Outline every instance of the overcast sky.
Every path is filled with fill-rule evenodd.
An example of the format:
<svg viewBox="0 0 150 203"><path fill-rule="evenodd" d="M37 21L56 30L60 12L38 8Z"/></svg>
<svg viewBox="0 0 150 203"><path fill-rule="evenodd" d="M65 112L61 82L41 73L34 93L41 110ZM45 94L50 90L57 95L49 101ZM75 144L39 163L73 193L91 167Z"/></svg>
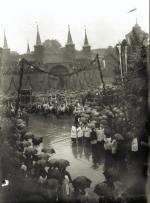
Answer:
<svg viewBox="0 0 150 203"><path fill-rule="evenodd" d="M72 37L77 49L81 49L83 44L84 36L84 27L86 25L89 42L92 48L103 48L111 45L115 45L119 40L123 39L126 33L128 33L136 22L136 12L126 13L133 8L137 8L137 12L138 24L147 32L149 32L149 0L0 0L0 47L3 47L3 33L5 28L9 47L12 50L22 53L26 52L27 42L29 40L31 50L33 50L33 45L35 44L36 36L36 22L38 22L41 37L42 41L49 39L56 39L64 46L66 44L68 24L70 24Z"/></svg>

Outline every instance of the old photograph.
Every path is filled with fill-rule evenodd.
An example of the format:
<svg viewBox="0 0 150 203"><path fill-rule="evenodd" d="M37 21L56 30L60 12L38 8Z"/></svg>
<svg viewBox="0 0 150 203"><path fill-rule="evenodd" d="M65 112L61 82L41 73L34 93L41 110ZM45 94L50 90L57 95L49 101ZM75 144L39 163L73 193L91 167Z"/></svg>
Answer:
<svg viewBox="0 0 150 203"><path fill-rule="evenodd" d="M0 0L1 9L0 14L0 203L150 203L150 179L149 156L150 143L149 136L150 127L149 106L149 75L149 0L4 0Z"/></svg>

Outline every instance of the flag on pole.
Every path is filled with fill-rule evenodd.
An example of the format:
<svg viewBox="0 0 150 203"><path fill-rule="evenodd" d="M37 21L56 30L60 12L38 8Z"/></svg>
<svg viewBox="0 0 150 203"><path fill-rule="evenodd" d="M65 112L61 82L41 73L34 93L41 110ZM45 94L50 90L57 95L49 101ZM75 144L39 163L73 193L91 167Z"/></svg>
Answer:
<svg viewBox="0 0 150 203"><path fill-rule="evenodd" d="M128 10L128 13L138 10L135 8L133 10L132 8L129 12Z"/></svg>
<svg viewBox="0 0 150 203"><path fill-rule="evenodd" d="M119 64L121 75L121 79L123 83L123 72L122 65L121 52L121 45L119 43L117 46L119 52L119 56L120 66Z"/></svg>
<svg viewBox="0 0 150 203"><path fill-rule="evenodd" d="M105 70L106 67L106 63L104 58L103 60L103 67Z"/></svg>
<svg viewBox="0 0 150 203"><path fill-rule="evenodd" d="M125 71L127 75L127 70L128 72L127 67L128 69L127 64L127 46L125 46Z"/></svg>

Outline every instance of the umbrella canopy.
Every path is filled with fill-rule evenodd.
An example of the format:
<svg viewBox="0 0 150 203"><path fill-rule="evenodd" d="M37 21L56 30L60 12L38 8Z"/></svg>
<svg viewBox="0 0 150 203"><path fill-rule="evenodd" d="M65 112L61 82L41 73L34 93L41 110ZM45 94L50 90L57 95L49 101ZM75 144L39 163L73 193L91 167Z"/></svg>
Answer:
<svg viewBox="0 0 150 203"><path fill-rule="evenodd" d="M92 181L86 177L84 176L80 176L76 177L73 181L73 186L76 188L84 190L85 189L90 187Z"/></svg>
<svg viewBox="0 0 150 203"><path fill-rule="evenodd" d="M94 189L94 191L96 194L100 196L109 197L113 196L113 194L112 190L108 185L106 182L102 182L102 183L97 184Z"/></svg>
<svg viewBox="0 0 150 203"><path fill-rule="evenodd" d="M47 185L49 189L53 190L58 188L59 184L58 180L53 178L49 179L47 179L46 182L46 187Z"/></svg>
<svg viewBox="0 0 150 203"><path fill-rule="evenodd" d="M21 119L17 119L16 123L19 124L23 123L25 122Z"/></svg>
<svg viewBox="0 0 150 203"><path fill-rule="evenodd" d="M41 151L45 153L49 153L52 154L56 153L55 149L51 148L49 149L43 148Z"/></svg>
<svg viewBox="0 0 150 203"><path fill-rule="evenodd" d="M37 165L43 166L43 167L47 166L47 164L46 160L42 159L37 161Z"/></svg>
<svg viewBox="0 0 150 203"><path fill-rule="evenodd" d="M108 124L107 120L104 120L104 119L100 121L101 124L106 125Z"/></svg>
<svg viewBox="0 0 150 203"><path fill-rule="evenodd" d="M23 147L27 147L31 146L31 143L28 141L23 141L22 143Z"/></svg>
<svg viewBox="0 0 150 203"><path fill-rule="evenodd" d="M37 154L37 150L34 148L28 147L27 149L26 147L25 154L31 155L33 155Z"/></svg>
<svg viewBox="0 0 150 203"><path fill-rule="evenodd" d="M104 128L104 133L107 135L111 135L112 133L110 128Z"/></svg>
<svg viewBox="0 0 150 203"><path fill-rule="evenodd" d="M38 144L42 143L43 138L41 137L35 137L35 135L32 139L33 144L36 145L40 145Z"/></svg>
<svg viewBox="0 0 150 203"><path fill-rule="evenodd" d="M20 129L22 129L26 127L27 126L23 123L19 123L21 124L17 124L17 128Z"/></svg>
<svg viewBox="0 0 150 203"><path fill-rule="evenodd" d="M59 167L61 167L59 168L70 166L70 164L68 160L63 159L59 159L57 160L58 166Z"/></svg>
<svg viewBox="0 0 150 203"><path fill-rule="evenodd" d="M51 169L53 170L49 169L48 174L48 178L50 179L54 179L61 180L61 176L62 176L60 171L57 169Z"/></svg>
<svg viewBox="0 0 150 203"><path fill-rule="evenodd" d="M38 158L41 159L48 160L49 159L49 155L46 153L42 153L38 155Z"/></svg>
<svg viewBox="0 0 150 203"><path fill-rule="evenodd" d="M88 126L90 128L95 128L95 123L89 123Z"/></svg>
<svg viewBox="0 0 150 203"><path fill-rule="evenodd" d="M114 135L114 138L117 140L124 140L123 136L121 134L117 133Z"/></svg>
<svg viewBox="0 0 150 203"><path fill-rule="evenodd" d="M82 116L80 120L83 122L81 123L87 123L87 118L83 117Z"/></svg>
<svg viewBox="0 0 150 203"><path fill-rule="evenodd" d="M33 133L31 132L26 132L24 136L25 139L28 139L33 138Z"/></svg>
<svg viewBox="0 0 150 203"><path fill-rule="evenodd" d="M58 161L57 163L58 159L51 159L48 161L48 165L51 167L58 167Z"/></svg>

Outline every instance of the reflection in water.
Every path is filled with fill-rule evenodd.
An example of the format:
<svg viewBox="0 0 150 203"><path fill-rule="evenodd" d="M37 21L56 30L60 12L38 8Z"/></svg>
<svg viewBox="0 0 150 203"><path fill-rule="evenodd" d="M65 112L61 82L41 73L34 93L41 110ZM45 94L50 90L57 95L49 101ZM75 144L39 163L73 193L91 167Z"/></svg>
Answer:
<svg viewBox="0 0 150 203"><path fill-rule="evenodd" d="M78 142L73 142L72 145L72 152L75 158L79 157L78 156L77 143Z"/></svg>
<svg viewBox="0 0 150 203"><path fill-rule="evenodd" d="M80 139L72 143L70 135L71 127L73 123L73 118L67 117L62 119L50 118L44 118L43 116L37 115L31 115L30 120L29 130L31 130L35 135L40 136L38 135L43 136L43 146L40 146L46 148L51 148L51 147L55 149L56 153L56 154L52 156L55 158L62 158L66 159L70 162L70 166L68 169L72 176L75 177L79 175L85 175L93 180L93 184L97 181L103 181L104 177L102 173L103 163L103 155L101 147L97 144L92 148L91 143L90 145L90 140L85 138L80 140ZM94 172L94 177L93 175Z"/></svg>
<svg viewBox="0 0 150 203"><path fill-rule="evenodd" d="M84 140L84 153L85 157L89 162L91 154L92 153L91 149L91 145L89 140Z"/></svg>
<svg viewBox="0 0 150 203"><path fill-rule="evenodd" d="M72 143L72 152L74 156L74 158L83 158L83 157L87 159L89 162L91 157L92 159L92 167L96 169L96 168L100 167L98 166L104 163L104 150L103 143L92 144L91 145L90 140L84 139L80 140L77 140L73 142Z"/></svg>

